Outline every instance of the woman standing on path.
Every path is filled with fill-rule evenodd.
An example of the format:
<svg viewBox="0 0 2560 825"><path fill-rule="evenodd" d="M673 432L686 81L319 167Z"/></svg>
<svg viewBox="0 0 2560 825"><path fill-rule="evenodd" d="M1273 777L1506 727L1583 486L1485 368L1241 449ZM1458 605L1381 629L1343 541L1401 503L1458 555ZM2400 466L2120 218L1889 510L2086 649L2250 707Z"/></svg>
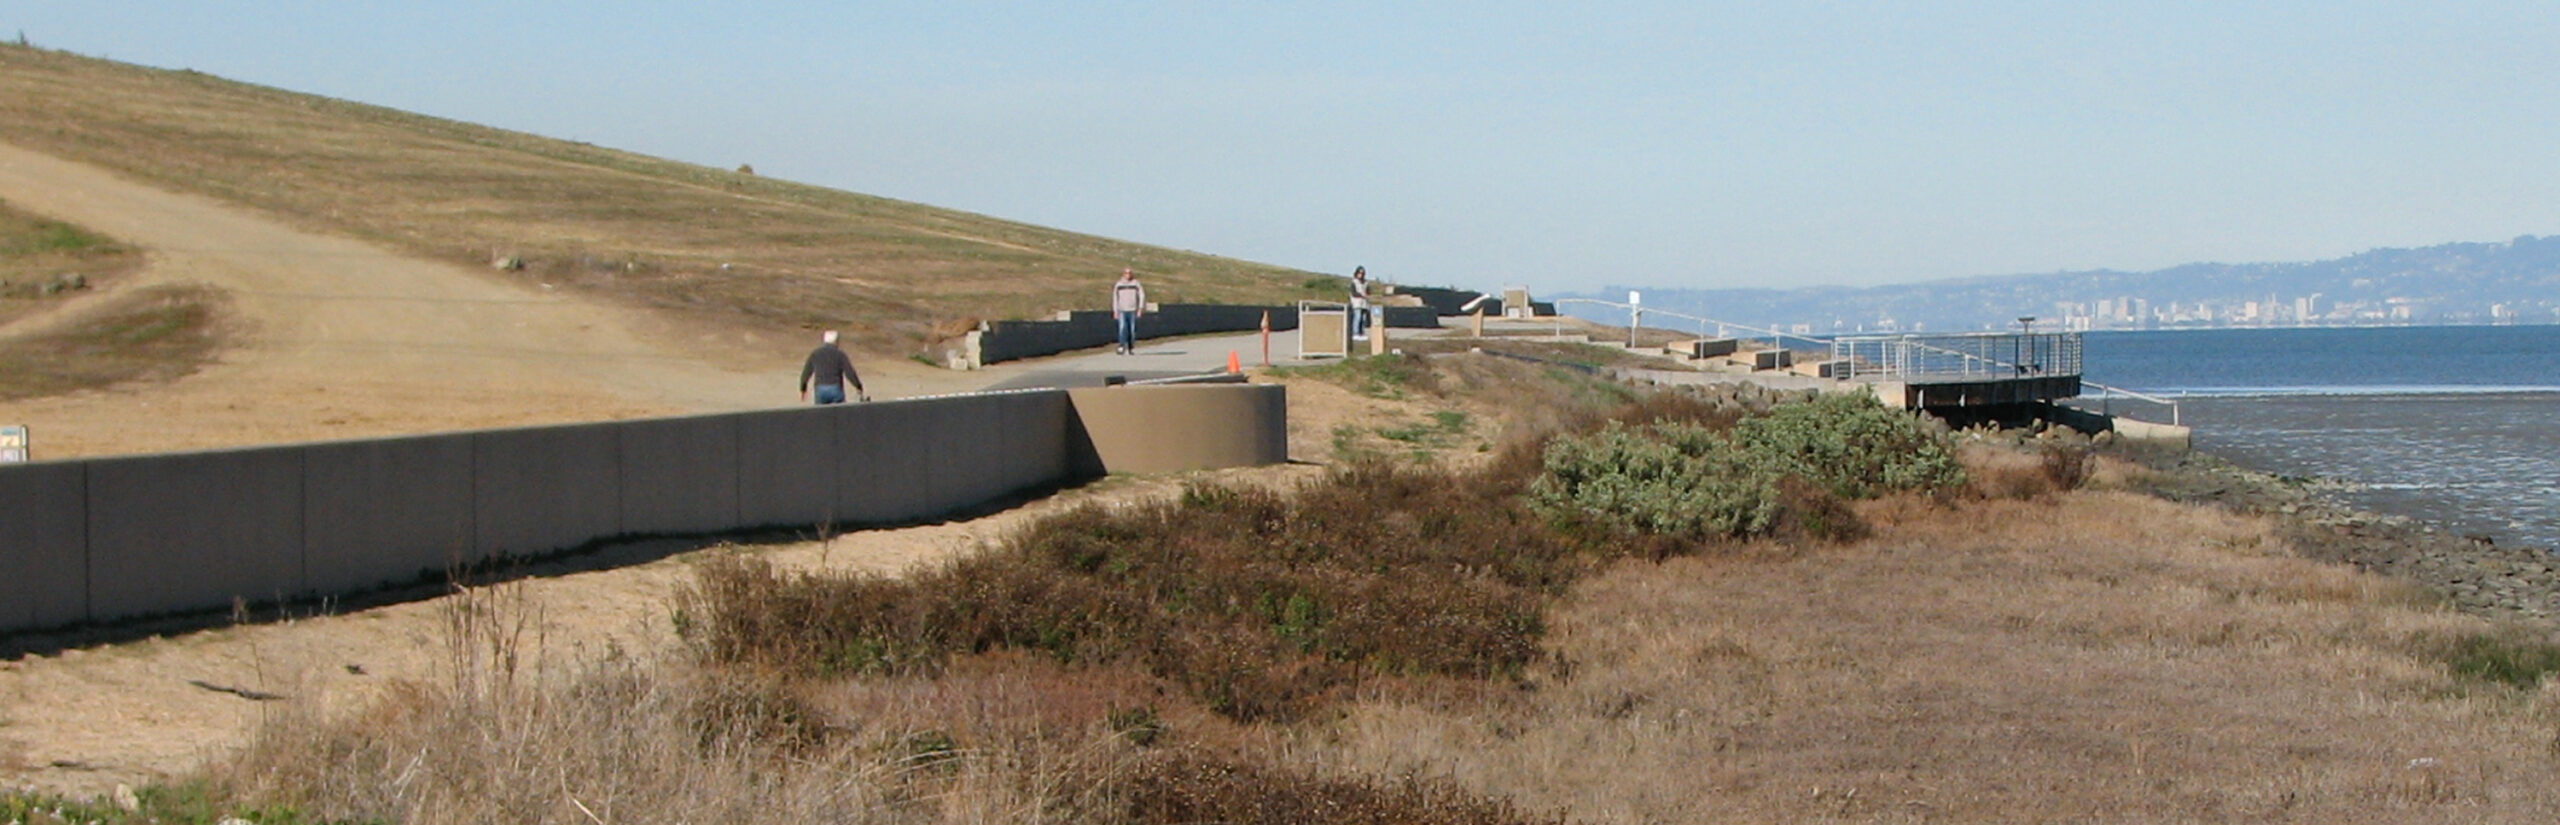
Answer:
<svg viewBox="0 0 2560 825"><path fill-rule="evenodd" d="M1364 266L1356 266L1351 280L1349 304L1350 308L1351 338L1355 340L1367 340L1370 320L1369 285Z"/></svg>

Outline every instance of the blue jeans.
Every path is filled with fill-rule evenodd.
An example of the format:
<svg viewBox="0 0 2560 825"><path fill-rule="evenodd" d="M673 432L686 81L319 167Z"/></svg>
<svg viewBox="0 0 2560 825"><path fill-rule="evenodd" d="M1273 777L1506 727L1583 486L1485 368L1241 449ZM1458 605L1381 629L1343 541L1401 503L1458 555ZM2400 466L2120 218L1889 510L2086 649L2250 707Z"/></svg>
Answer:
<svg viewBox="0 0 2560 825"><path fill-rule="evenodd" d="M816 405L842 404L846 401L845 389L843 385L837 384L820 384L815 386L814 394Z"/></svg>
<svg viewBox="0 0 2560 825"><path fill-rule="evenodd" d="M1126 352L1133 351L1136 338L1136 331L1137 313L1122 313L1116 316L1117 326L1118 345L1121 351Z"/></svg>
<svg viewBox="0 0 2560 825"><path fill-rule="evenodd" d="M1350 313L1351 336L1356 339L1366 339L1371 321L1371 308L1366 306L1351 308Z"/></svg>

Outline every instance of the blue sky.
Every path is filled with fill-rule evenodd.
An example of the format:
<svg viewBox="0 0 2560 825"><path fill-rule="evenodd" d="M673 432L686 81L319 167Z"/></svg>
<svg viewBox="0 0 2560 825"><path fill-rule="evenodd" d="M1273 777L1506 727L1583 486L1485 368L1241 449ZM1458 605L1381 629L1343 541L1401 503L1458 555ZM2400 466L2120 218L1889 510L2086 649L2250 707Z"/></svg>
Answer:
<svg viewBox="0 0 2560 825"><path fill-rule="evenodd" d="M1360 264L1393 281L1566 290L1616 283L1703 287L1889 283L1968 275L2337 257L2368 249L2560 232L2560 16L2526 2L1646 3L908 3L176 2L0 2L0 37L142 64L178 68L685 160L1150 243L1336 273Z"/></svg>

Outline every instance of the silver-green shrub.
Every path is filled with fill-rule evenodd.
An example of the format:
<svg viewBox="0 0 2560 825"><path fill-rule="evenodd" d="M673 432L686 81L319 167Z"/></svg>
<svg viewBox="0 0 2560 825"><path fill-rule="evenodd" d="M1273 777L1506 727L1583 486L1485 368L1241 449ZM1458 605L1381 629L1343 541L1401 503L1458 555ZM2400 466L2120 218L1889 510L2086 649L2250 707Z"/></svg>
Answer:
<svg viewBox="0 0 2560 825"><path fill-rule="evenodd" d="M1764 415L1744 419L1735 426L1732 437L1757 461L1779 472L1804 477L1844 499L1864 499L1901 491L1934 491L1962 486L1966 478L1946 432L1916 414L1886 407L1869 394L1826 394L1809 401L1780 405Z"/></svg>
<svg viewBox="0 0 2560 825"><path fill-rule="evenodd" d="M1637 426L1612 423L1592 433L1557 439L1545 448L1543 472L1530 489L1530 502L1544 517L1562 521L1588 520L1636 532L1704 538L1766 535L1778 526L1788 505L1780 481L1794 475L1841 499L1867 498L1899 491L1933 491L1960 486L1965 479L1945 433L1914 415L1887 408L1865 395L1833 395L1787 404L1740 422L1728 433L1689 423L1661 422Z"/></svg>

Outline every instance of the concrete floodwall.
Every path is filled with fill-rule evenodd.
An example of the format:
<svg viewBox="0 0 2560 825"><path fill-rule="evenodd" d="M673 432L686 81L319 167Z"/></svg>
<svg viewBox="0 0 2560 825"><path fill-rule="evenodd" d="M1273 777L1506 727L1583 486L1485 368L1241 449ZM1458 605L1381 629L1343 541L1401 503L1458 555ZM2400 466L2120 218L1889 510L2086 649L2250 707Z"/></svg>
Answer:
<svg viewBox="0 0 2560 825"><path fill-rule="evenodd" d="M316 593L350 592L438 575L460 563L477 560L474 513L474 439L470 433L315 444L304 447L304 562L307 586Z"/></svg>
<svg viewBox="0 0 2560 825"><path fill-rule="evenodd" d="M0 629L53 626L85 620L88 615L87 524L86 464L80 463L0 465Z"/></svg>
<svg viewBox="0 0 2560 825"><path fill-rule="evenodd" d="M1052 321L990 321L974 335L974 363L980 365L1113 345L1117 339L1117 325L1109 311L1072 311ZM1189 304L1166 304L1139 317L1135 337L1143 339L1258 330L1267 312L1273 331L1295 330L1299 324L1296 307ZM1380 307L1381 323L1395 328L1438 328L1438 314L1428 306L1412 307Z"/></svg>
<svg viewBox="0 0 2560 825"><path fill-rule="evenodd" d="M359 591L431 578L460 564L545 554L626 536L714 534L745 529L895 523L942 516L1019 493L1111 472L1157 472L1285 461L1285 396L1278 386L1210 385L1009 392L678 418L468 432L426 436L0 466L0 633Z"/></svg>

